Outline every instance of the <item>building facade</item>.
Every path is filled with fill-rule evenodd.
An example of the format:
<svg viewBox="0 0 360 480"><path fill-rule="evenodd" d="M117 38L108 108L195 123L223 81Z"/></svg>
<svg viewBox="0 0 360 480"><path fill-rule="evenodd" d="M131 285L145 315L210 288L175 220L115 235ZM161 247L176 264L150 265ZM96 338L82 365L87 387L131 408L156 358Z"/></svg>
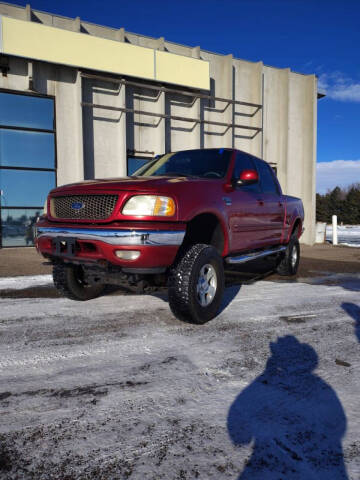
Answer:
<svg viewBox="0 0 360 480"><path fill-rule="evenodd" d="M1 215L0 246L32 245L33 226L49 190L55 186L87 179L125 176L156 155L171 151L194 148L234 147L263 158L274 167L285 194L301 197L305 208L305 231L302 241L312 245L315 235L315 177L316 155L317 83L316 75L305 75L264 65L261 61L254 63L202 50L198 47L189 47L128 32L122 28L117 30L84 22L80 18L72 19L0 2L0 203Z"/></svg>

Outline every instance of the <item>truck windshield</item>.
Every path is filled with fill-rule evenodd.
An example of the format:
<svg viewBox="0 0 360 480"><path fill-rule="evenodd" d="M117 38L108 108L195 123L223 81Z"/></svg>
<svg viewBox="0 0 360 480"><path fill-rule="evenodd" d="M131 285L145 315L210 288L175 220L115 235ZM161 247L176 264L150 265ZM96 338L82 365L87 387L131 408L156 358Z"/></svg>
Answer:
<svg viewBox="0 0 360 480"><path fill-rule="evenodd" d="M232 150L219 149L189 150L166 154L147 163L133 173L132 176L180 176L212 178L223 178L227 172L232 152Z"/></svg>

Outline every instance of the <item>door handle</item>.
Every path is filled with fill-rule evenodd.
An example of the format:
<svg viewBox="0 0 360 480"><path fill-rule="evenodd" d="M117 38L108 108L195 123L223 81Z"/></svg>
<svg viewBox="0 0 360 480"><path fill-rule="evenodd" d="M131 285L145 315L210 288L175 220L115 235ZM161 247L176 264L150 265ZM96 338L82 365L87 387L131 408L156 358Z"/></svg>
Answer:
<svg viewBox="0 0 360 480"><path fill-rule="evenodd" d="M264 204L264 200L262 199L257 199L257 203L261 206L265 205Z"/></svg>

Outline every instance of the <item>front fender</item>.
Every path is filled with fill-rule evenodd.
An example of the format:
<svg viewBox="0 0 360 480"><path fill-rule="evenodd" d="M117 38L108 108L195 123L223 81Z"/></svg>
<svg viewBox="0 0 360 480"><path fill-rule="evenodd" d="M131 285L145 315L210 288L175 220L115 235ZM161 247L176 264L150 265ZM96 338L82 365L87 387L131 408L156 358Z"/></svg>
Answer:
<svg viewBox="0 0 360 480"><path fill-rule="evenodd" d="M191 222L199 216L209 214L215 216L218 221L222 231L224 238L224 246L222 254L223 257L229 253L229 244L230 246L229 237L229 231L224 213L215 208L206 208L208 209L203 209L192 212L192 216L187 219L187 223Z"/></svg>

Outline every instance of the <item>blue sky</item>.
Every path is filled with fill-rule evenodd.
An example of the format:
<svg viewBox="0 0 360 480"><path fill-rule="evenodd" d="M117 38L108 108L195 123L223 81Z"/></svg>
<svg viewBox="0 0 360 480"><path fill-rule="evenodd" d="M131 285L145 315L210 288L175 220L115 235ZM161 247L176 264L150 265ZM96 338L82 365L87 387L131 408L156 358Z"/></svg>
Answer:
<svg viewBox="0 0 360 480"><path fill-rule="evenodd" d="M318 191L324 192L337 184L344 185L360 180L360 0L157 0L32 0L32 8L70 17L80 16L83 20L118 28L123 27L129 31L155 37L163 36L168 40L193 46L199 45L204 49L225 54L232 53L235 57L255 61L261 60L266 64L282 68L287 67L302 73L317 73L321 88L328 96L318 101L318 162L324 164L318 167ZM10 3L25 5L29 0L18 0ZM336 160L342 163L329 165ZM350 161L346 166L343 161Z"/></svg>

